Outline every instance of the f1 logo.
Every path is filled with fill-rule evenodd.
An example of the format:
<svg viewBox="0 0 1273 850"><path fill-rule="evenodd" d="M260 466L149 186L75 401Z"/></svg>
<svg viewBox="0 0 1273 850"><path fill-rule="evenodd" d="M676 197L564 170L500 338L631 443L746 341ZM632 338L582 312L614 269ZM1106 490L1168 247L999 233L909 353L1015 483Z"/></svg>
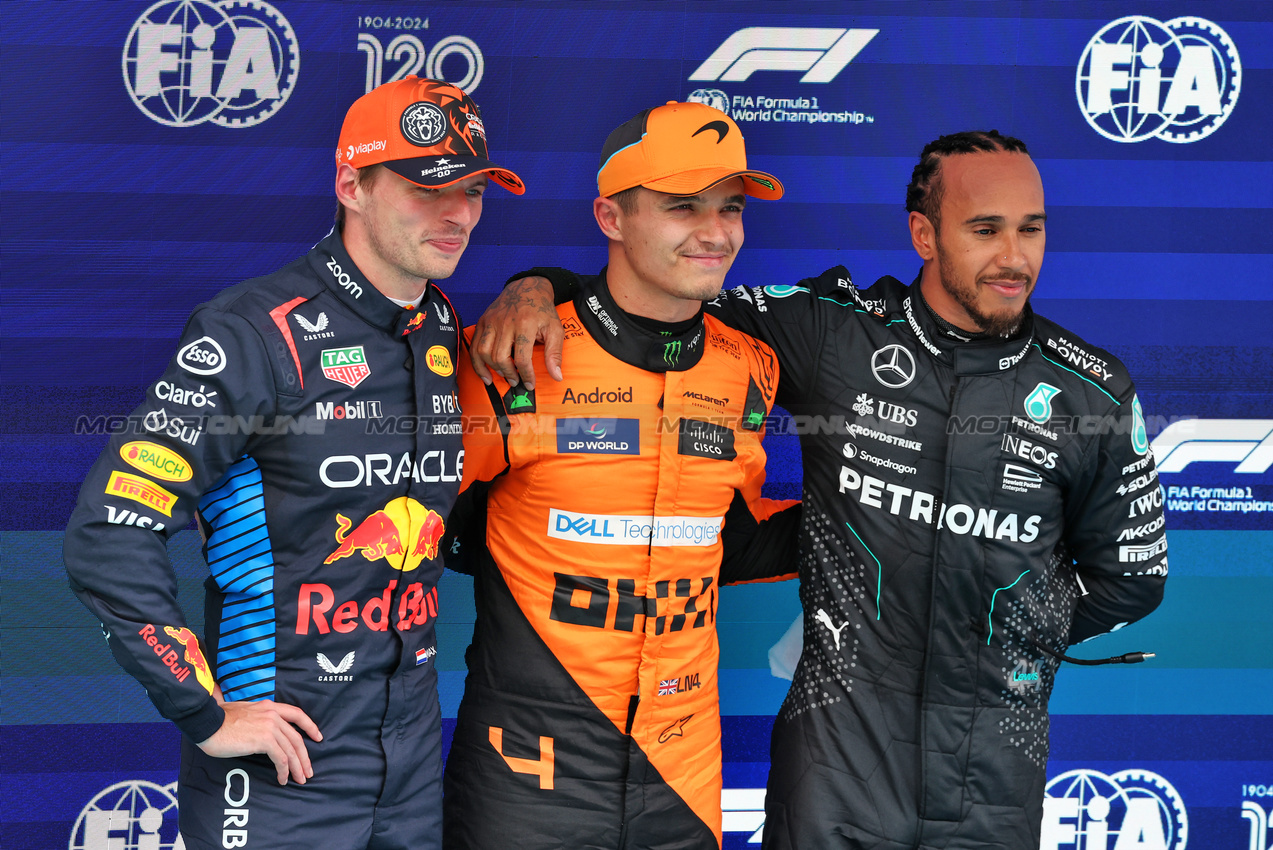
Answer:
<svg viewBox="0 0 1273 850"><path fill-rule="evenodd" d="M1151 446L1159 473L1174 473L1183 471L1190 463L1198 461L1219 461L1238 462L1233 472L1263 474L1273 465L1273 420L1208 419L1190 419L1172 423L1155 438Z"/></svg>
<svg viewBox="0 0 1273 850"><path fill-rule="evenodd" d="M733 32L688 78L692 81L744 81L756 70L807 71L800 81L806 83L827 83L834 79L878 33L878 29L817 28L804 27L750 27Z"/></svg>

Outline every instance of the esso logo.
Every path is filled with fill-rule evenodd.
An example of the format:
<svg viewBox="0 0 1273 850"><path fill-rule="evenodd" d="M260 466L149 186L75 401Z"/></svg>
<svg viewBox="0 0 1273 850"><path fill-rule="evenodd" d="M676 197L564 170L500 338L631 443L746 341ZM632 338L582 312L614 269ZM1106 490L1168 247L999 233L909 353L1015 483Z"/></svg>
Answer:
<svg viewBox="0 0 1273 850"><path fill-rule="evenodd" d="M1116 142L1131 143L1156 138L1175 143L1193 143L1215 132L1229 116L1237 102L1241 85L1241 62L1235 45L1226 32L1213 22L1195 17L1181 17L1162 22L1146 16L1132 15L1110 22L1092 37L1080 58L1076 78L1076 97L1089 124L1101 135Z"/></svg>
<svg viewBox="0 0 1273 850"><path fill-rule="evenodd" d="M224 369L226 362L224 351L217 341L209 336L204 336L180 349L177 358L177 363L186 371L200 375L211 375L219 373Z"/></svg>
<svg viewBox="0 0 1273 850"><path fill-rule="evenodd" d="M296 84L300 63L299 43L290 24L277 9L262 0L162 0L146 10L134 24L127 37L122 59L123 80L132 100L147 117L169 127L189 127L208 122L227 128L246 128L265 121L283 107Z"/></svg>
<svg viewBox="0 0 1273 850"><path fill-rule="evenodd" d="M1052 779L1045 788L1040 850L1108 850L1133 846L1139 850L1185 850L1188 837L1188 817L1181 797L1166 779L1150 771L1134 769L1105 774L1094 770L1079 769L1066 772Z"/></svg>

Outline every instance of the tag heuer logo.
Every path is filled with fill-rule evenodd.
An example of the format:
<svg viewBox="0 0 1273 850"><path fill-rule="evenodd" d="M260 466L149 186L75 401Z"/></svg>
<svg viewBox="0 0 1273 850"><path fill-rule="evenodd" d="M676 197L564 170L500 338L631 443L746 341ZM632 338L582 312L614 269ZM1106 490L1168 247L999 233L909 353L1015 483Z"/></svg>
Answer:
<svg viewBox="0 0 1273 850"><path fill-rule="evenodd" d="M321 352L322 371L326 378L355 388L372 373L366 362L363 346L345 348L326 349Z"/></svg>

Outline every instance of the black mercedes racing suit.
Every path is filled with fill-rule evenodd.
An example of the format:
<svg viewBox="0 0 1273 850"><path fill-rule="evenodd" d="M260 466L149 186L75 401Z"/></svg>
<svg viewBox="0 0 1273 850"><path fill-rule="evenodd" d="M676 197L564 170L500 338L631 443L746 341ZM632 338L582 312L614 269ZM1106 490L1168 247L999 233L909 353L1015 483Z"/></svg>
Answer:
<svg viewBox="0 0 1273 850"><path fill-rule="evenodd" d="M273 274L234 286L195 310L182 335L179 351L122 433L115 434L87 477L65 537L64 554L72 588L103 625L113 655L145 688L158 710L184 732L179 797L181 830L187 847L439 847L441 830L441 741L434 658L440 537L460 484L462 452L454 367L461 325L445 296L432 286L415 310L400 309L368 283L333 232L306 255ZM280 787L268 757L211 758L194 745L219 730L225 713L210 693L215 680L227 701L267 699L300 707L321 729L322 742L306 741L315 776ZM206 635L196 637L186 626L165 544L195 516L211 574L206 583Z"/></svg>
<svg viewBox="0 0 1273 850"><path fill-rule="evenodd" d="M1056 651L1146 616L1161 600L1167 567L1162 501L1139 402L1122 363L1026 308L1019 332L1007 340L963 341L946 334L913 286L886 277L861 293L841 266L798 285L739 288L723 294L707 308L727 323L771 345L781 364L777 403L792 413L800 435L805 483L800 572L805 646L773 733L764 840L766 848L949 848L1021 850L1038 846L1048 746L1048 703L1058 663L1039 647ZM555 281L559 301L568 295L573 274L536 269Z"/></svg>

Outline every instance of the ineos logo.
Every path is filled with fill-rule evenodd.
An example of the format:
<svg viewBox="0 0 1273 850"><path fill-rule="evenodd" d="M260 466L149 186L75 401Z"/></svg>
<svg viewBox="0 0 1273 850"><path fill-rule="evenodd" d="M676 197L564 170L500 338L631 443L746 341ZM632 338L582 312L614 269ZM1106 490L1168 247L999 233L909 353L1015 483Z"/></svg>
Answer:
<svg viewBox="0 0 1273 850"><path fill-rule="evenodd" d="M892 388L899 388L907 386L914 380L916 367L913 355L905 348L897 344L891 344L876 351L871 358L872 373L882 385Z"/></svg>

